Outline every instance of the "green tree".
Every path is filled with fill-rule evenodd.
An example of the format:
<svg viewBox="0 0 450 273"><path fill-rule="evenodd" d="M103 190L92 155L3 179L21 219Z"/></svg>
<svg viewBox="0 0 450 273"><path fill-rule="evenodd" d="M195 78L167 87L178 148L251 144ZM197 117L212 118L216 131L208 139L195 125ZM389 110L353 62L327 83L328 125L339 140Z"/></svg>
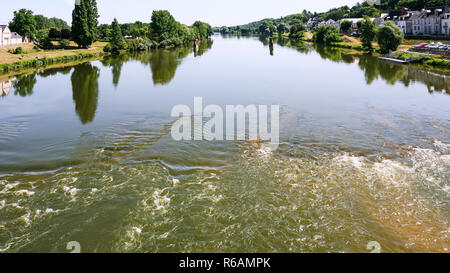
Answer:
<svg viewBox="0 0 450 273"><path fill-rule="evenodd" d="M370 51L372 51L372 42L376 36L376 32L375 28L376 26L376 22L371 20L367 15L363 18L366 19L362 22L361 27L361 40L363 47Z"/></svg>
<svg viewBox="0 0 450 273"><path fill-rule="evenodd" d="M273 24L271 21L266 20L264 21L263 21L259 27L259 32L262 36L266 37L271 36L277 31L277 29Z"/></svg>
<svg viewBox="0 0 450 273"><path fill-rule="evenodd" d="M192 27L198 35L198 37L196 38L203 39L208 38L212 33L212 29L210 25L206 23L200 21L196 21L193 25Z"/></svg>
<svg viewBox="0 0 450 273"><path fill-rule="evenodd" d="M279 34L283 34L288 31L288 27L287 24L283 23L281 23L277 26L277 30Z"/></svg>
<svg viewBox="0 0 450 273"><path fill-rule="evenodd" d="M289 38L295 40L299 40L304 37L304 34L306 30L306 28L302 23L298 23L294 25L293 25L290 30Z"/></svg>
<svg viewBox="0 0 450 273"><path fill-rule="evenodd" d="M342 40L338 32L337 28L336 28L332 26L321 26L321 27L317 29L313 36L313 41L316 43L329 45L334 43L341 42Z"/></svg>
<svg viewBox="0 0 450 273"><path fill-rule="evenodd" d="M173 16L166 10L159 10L157 11L153 11L151 19L151 28L153 31L154 38L159 42L168 39L173 38L177 36L177 23Z"/></svg>
<svg viewBox="0 0 450 273"><path fill-rule="evenodd" d="M342 33L347 33L352 27L352 22L347 20L345 20L341 22L340 29Z"/></svg>
<svg viewBox="0 0 450 273"><path fill-rule="evenodd" d="M389 51L393 51L397 50L398 46L403 42L404 36L402 30L398 27L392 22L388 21L379 26L376 32L376 35L379 46L380 44L381 52L384 54L388 53Z"/></svg>
<svg viewBox="0 0 450 273"><path fill-rule="evenodd" d="M111 37L110 41L111 51L114 53L118 53L119 51L124 49L126 45L122 34L121 28L116 18L114 18L114 19L111 26L112 26Z"/></svg>
<svg viewBox="0 0 450 273"><path fill-rule="evenodd" d="M14 16L13 20L9 23L9 27L12 32L17 32L19 35L28 37L30 40L35 38L36 32L36 23L35 19L31 10L23 9L18 10L20 11L14 11Z"/></svg>
<svg viewBox="0 0 450 273"><path fill-rule="evenodd" d="M72 38L80 47L89 48L92 44L97 38L98 13L96 0L77 0L75 7L72 14Z"/></svg>

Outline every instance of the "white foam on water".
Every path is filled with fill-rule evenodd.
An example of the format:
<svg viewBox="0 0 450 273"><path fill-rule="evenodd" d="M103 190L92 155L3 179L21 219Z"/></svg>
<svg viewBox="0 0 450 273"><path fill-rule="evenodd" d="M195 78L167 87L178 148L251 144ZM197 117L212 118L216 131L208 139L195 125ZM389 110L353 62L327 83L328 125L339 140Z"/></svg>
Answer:
<svg viewBox="0 0 450 273"><path fill-rule="evenodd" d="M72 187L64 186L63 189L65 193L71 196L75 196L79 190L80 189L78 189L74 187Z"/></svg>
<svg viewBox="0 0 450 273"><path fill-rule="evenodd" d="M434 140L434 141L433 145L438 148L438 150L445 154L446 154L450 153L450 144L446 143L443 142L438 140Z"/></svg>
<svg viewBox="0 0 450 273"><path fill-rule="evenodd" d="M25 196L30 197L34 195L35 193L35 192L27 190L18 190L20 191L16 191L13 193L17 196Z"/></svg>
<svg viewBox="0 0 450 273"><path fill-rule="evenodd" d="M339 164L339 163L344 164L350 165L358 169L362 169L366 164L364 163L365 159L366 158L355 156L353 156L346 153L347 154L340 155L334 158L333 161L334 161Z"/></svg>
<svg viewBox="0 0 450 273"><path fill-rule="evenodd" d="M163 190L155 190L152 196L154 200L153 199L156 210L164 211L163 212L165 213L167 208L169 207L171 200L164 192L163 194Z"/></svg>
<svg viewBox="0 0 450 273"><path fill-rule="evenodd" d="M142 229L138 227L132 227L132 230L138 234L141 234L142 233Z"/></svg>

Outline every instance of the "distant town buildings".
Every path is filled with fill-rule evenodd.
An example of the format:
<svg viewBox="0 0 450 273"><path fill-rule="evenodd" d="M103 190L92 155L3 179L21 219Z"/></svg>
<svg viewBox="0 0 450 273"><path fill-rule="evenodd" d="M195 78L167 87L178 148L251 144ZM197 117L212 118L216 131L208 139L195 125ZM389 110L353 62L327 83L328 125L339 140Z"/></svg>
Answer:
<svg viewBox="0 0 450 273"><path fill-rule="evenodd" d="M406 8L402 8L401 10L389 10L379 16L381 17L370 19L375 21L377 26L382 24L387 21L391 21L397 25L402 30L405 35L422 36L450 36L450 12L449 3L444 7L425 8L418 11L412 11ZM341 23L344 21L348 21L352 22L352 27L348 32L352 33L358 31L358 22L364 20L364 18L346 18L335 21L331 20L318 22L318 18L311 18L307 23L307 29L309 30L315 27L326 26L334 26L341 32Z"/></svg>

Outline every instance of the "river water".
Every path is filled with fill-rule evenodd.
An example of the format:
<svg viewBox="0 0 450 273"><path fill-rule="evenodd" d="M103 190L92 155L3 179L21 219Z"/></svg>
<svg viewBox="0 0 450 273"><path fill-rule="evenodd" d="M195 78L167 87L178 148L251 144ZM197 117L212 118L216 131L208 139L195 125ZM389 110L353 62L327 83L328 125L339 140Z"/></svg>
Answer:
<svg viewBox="0 0 450 273"><path fill-rule="evenodd" d="M431 72L416 66L402 66L381 62L370 56L345 53L340 50L278 41L271 50L267 41L252 37L224 37L215 35L209 43L202 42L197 53L190 47L111 57L78 65L47 69L1 80L0 115L0 252L66 252L67 242L80 242L82 252L368 252L368 242L377 242L383 252L450 252L450 76L440 72ZM170 134L174 119L170 115L172 107L179 104L192 106L195 96L202 96L204 105L280 105L280 144L278 150L271 150L257 141L174 141Z"/></svg>

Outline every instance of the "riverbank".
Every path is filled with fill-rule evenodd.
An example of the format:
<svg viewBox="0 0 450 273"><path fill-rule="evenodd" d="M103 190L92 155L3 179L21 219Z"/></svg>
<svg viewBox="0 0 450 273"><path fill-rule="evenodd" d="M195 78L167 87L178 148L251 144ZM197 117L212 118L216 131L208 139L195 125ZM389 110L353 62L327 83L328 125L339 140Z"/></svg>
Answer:
<svg viewBox="0 0 450 273"><path fill-rule="evenodd" d="M443 56L432 55L426 54L419 54L408 51L412 47L410 46L417 44L420 40L405 40L399 47L397 52L393 52L401 55L406 55L411 54L420 55L424 58L417 58L421 60L419 60L414 63L424 66L424 68L432 70L437 70L446 72L450 72L450 61ZM329 46L339 48L362 52L366 51L361 42L359 38L342 35L343 41L339 43L336 43ZM378 43L373 42L373 56L380 56L380 49ZM306 32L303 41L308 42L312 42L312 33Z"/></svg>
<svg viewBox="0 0 450 273"><path fill-rule="evenodd" d="M99 58L107 54L103 52L103 47L107 44L103 42L95 42L91 48L87 49L79 49L73 46L68 47L67 49L47 50L42 50L34 48L32 44L25 44L14 46L0 47L0 74L4 74L12 72L16 72L31 68L38 68L44 66L62 63L74 62L87 59ZM23 53L21 54L13 54L8 51L17 48L22 47Z"/></svg>

